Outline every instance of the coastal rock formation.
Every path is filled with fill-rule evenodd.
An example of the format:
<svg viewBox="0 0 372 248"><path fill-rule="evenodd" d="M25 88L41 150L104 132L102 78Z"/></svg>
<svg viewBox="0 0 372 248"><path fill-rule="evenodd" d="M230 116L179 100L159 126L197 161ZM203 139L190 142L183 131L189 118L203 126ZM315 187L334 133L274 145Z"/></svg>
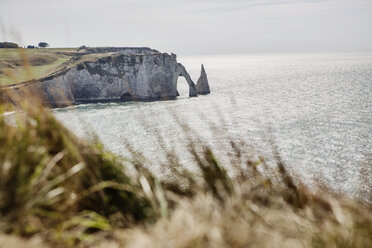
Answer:
<svg viewBox="0 0 372 248"><path fill-rule="evenodd" d="M91 53L82 58L76 59L73 64L45 78L34 81L8 87L7 90L18 95L22 95L22 92L28 91L34 96L39 96L44 103L53 106L63 106L87 102L112 101L153 100L160 99L171 99L178 96L177 85L177 80L180 75L185 78L189 86L189 97L197 96L198 92L197 88L184 66L178 62L175 54L160 53L155 50L144 48L136 48L132 50L129 48L97 48L91 51ZM205 90L208 85L204 68L202 68L201 92L206 92ZM94 53L103 53L98 55Z"/></svg>
<svg viewBox="0 0 372 248"><path fill-rule="evenodd" d="M198 80L196 85L197 93L203 95L208 94L210 93L210 89L206 72L205 71L203 64L202 63L201 70L201 74Z"/></svg>
<svg viewBox="0 0 372 248"><path fill-rule="evenodd" d="M182 64L178 63L178 69L176 75L178 75L177 77L178 79L178 76L183 76L186 80L189 85L189 96L192 97L196 97L197 95L197 91L196 86L192 80L189 74L186 70L184 66ZM177 81L175 87L176 89L177 87ZM177 96L179 96L179 94L177 91Z"/></svg>

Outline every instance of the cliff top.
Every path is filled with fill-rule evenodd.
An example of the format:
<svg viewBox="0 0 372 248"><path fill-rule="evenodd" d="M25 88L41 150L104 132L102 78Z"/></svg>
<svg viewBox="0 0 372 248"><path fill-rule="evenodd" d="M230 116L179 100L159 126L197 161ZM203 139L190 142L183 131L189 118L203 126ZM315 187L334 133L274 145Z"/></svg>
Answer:
<svg viewBox="0 0 372 248"><path fill-rule="evenodd" d="M92 61L100 58L117 54L134 55L143 55L158 54L160 51L146 47L87 47L83 46L78 48L60 48L38 49L10 49L4 48L0 49L0 86L4 86L16 84L46 77L81 62L92 60Z"/></svg>

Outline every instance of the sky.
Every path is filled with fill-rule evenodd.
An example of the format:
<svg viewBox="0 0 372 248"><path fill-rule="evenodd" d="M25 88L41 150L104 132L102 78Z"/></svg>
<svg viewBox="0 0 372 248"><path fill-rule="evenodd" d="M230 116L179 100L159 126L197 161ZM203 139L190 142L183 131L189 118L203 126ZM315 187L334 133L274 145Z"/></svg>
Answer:
<svg viewBox="0 0 372 248"><path fill-rule="evenodd" d="M274 53L321 52L372 52L372 0L0 0L0 41L16 41L22 45L36 44L41 41L46 41L53 47L104 46L147 46L166 52L172 52L184 55L209 54Z"/></svg>

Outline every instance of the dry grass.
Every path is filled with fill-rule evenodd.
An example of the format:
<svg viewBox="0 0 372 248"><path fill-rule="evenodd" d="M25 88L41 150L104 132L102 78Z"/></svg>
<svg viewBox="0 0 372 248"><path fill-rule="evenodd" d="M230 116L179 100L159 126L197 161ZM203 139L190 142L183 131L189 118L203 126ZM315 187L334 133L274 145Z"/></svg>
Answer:
<svg viewBox="0 0 372 248"><path fill-rule="evenodd" d="M120 214L124 224L134 223L153 220L157 214L155 209L137 182L126 175L125 169L116 157L102 150L101 145L88 145L75 138L72 134L56 121L49 111L33 107L29 108L25 118L18 120L16 126L9 124L2 115L0 119L0 212L1 220L0 229L5 232L26 235L43 232L53 227L55 232L65 231L83 226L81 230L107 230L111 228L107 218L114 214ZM74 240L81 237L73 237L70 239ZM61 240L65 239L63 234Z"/></svg>
<svg viewBox="0 0 372 248"><path fill-rule="evenodd" d="M1 115L0 120L0 230L11 235L0 235L0 245L39 247L93 246L102 247L372 247L372 216L371 206L339 197L308 192L299 181L292 178L278 158L277 168L269 168L263 159L243 159L244 151L232 142L233 157L229 161L241 161L227 166L236 170L235 177L228 176L224 168L215 158L211 150L189 134L191 130L184 124L184 129L189 139L185 144L193 156L200 173L193 174L180 166L176 155L167 150L168 164L163 165L165 171L172 175L171 179L159 179L142 165L140 153L127 146L133 155L132 159L122 160L104 151L100 144L87 144L79 140L61 125L48 110L25 104L26 113L24 118L18 120L16 125L12 125ZM135 168L130 174L126 167Z"/></svg>
<svg viewBox="0 0 372 248"><path fill-rule="evenodd" d="M371 227L371 220L368 213L361 211L355 212L354 208L347 205L340 206L338 201L333 199L329 209L315 204L307 206L303 209L294 209L289 205L279 201L272 205L265 204L249 197L252 192L244 186L240 194L233 197L226 197L223 205L210 194L201 193L190 200L182 199L169 220L163 219L153 226L148 228L138 228L120 232L117 235L127 247L370 247ZM258 196L274 200L274 195L263 195ZM357 228L359 224L362 228Z"/></svg>

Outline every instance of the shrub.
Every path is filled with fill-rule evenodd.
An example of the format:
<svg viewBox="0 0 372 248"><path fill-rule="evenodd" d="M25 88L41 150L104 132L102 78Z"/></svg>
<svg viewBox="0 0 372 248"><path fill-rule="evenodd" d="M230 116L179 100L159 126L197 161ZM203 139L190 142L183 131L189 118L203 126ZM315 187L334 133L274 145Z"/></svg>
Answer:
<svg viewBox="0 0 372 248"><path fill-rule="evenodd" d="M38 47L43 48L49 47L50 45L48 43L44 42L39 42L38 45Z"/></svg>
<svg viewBox="0 0 372 248"><path fill-rule="evenodd" d="M88 212L106 221L112 214L118 214L129 223L154 220L157 215L156 210L136 180L128 176L125 169L118 158L104 151L100 145L89 145L81 142L53 118L51 112L28 109L30 110L24 120L20 120L15 127L7 123L3 116L0 117L0 218L2 223L8 223L3 231L19 233L26 235L52 228L57 228L71 218ZM99 230L100 226L95 224L90 227Z"/></svg>
<svg viewBox="0 0 372 248"><path fill-rule="evenodd" d="M0 42L0 48L19 48L18 44L10 42Z"/></svg>

